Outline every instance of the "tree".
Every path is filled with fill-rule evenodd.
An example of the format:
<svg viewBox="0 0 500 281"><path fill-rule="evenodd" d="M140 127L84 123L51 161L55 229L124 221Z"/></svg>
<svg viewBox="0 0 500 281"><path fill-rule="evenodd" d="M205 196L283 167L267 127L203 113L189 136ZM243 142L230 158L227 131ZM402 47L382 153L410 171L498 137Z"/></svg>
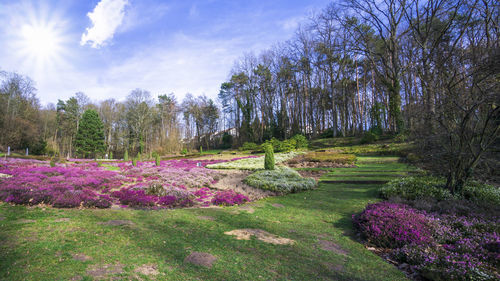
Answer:
<svg viewBox="0 0 500 281"><path fill-rule="evenodd" d="M95 158L98 154L104 153L106 148L104 141L104 126L98 114L95 110L90 109L85 111L80 122L75 141L76 152L84 157L91 156Z"/></svg>

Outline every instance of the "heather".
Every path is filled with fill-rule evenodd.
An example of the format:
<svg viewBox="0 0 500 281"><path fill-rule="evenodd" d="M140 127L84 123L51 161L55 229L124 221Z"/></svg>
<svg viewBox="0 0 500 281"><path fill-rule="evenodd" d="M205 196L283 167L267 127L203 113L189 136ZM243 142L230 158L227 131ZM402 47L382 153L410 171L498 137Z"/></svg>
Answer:
<svg viewBox="0 0 500 281"><path fill-rule="evenodd" d="M0 178L0 200L13 204L32 205L44 204L59 208L109 208L114 204L123 206L145 208L161 208L186 207L196 205L209 206L217 193L205 194L201 200L197 192L201 189L206 189L225 175L217 171L205 168L206 165L223 162L228 160L176 160L162 161L159 167L155 162L138 162L137 167L128 162L111 162L102 168L98 163L87 161L77 161L62 163L58 163L52 167L47 162L35 160L15 159L0 161L0 174L6 175ZM242 204L241 200L236 200L228 200L224 205Z"/></svg>
<svg viewBox="0 0 500 281"><path fill-rule="evenodd" d="M264 170L255 172L244 179L244 182L249 185L261 189L273 191L283 194L290 193L294 193L314 188L316 185L316 180L309 178L304 178L297 172L287 167L278 167L274 170Z"/></svg>
<svg viewBox="0 0 500 281"><path fill-rule="evenodd" d="M463 199L474 203L483 204L487 204L497 206L500 204L500 188L494 186L471 181L466 184L459 192L453 194L447 189L445 187L446 180L443 178L428 176L417 176L413 177L405 177L392 180L386 185L380 189L380 194L382 198L387 199L398 197L407 200L430 199L441 201L453 199Z"/></svg>
<svg viewBox="0 0 500 281"><path fill-rule="evenodd" d="M496 270L500 265L500 220L486 219L480 216L471 215L467 217L451 215L443 215L416 210L407 205L384 202L368 205L362 213L353 216L353 221L355 228L368 243L378 247L392 249L391 256L399 262L409 264L412 271L416 271L426 278L432 280L497 280L500 276Z"/></svg>
<svg viewBox="0 0 500 281"><path fill-rule="evenodd" d="M207 165L207 168L214 169L227 169L250 170L259 170L264 169L264 157L260 156L261 157L255 157L237 160L233 161ZM293 151L286 153L278 153L274 155L275 162L276 164L284 162L293 158L302 153L300 152Z"/></svg>

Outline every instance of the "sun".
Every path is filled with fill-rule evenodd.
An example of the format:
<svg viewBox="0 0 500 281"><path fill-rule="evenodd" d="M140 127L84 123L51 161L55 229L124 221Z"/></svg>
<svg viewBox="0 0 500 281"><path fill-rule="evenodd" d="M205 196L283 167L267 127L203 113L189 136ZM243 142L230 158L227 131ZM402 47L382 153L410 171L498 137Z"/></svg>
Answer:
<svg viewBox="0 0 500 281"><path fill-rule="evenodd" d="M55 28L50 25L37 23L39 24L27 24L21 27L21 44L20 52L26 57L35 62L40 66L52 63L57 60L62 48L62 38Z"/></svg>

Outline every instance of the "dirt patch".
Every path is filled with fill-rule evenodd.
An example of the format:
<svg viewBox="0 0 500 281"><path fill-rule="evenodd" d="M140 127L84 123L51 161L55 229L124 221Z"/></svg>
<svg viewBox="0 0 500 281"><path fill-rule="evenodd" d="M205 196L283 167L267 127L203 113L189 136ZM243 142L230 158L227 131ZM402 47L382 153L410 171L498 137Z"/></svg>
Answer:
<svg viewBox="0 0 500 281"><path fill-rule="evenodd" d="M340 247L340 246L333 242L325 240L319 240L317 244L317 246L323 250L333 252L340 255L347 255L348 253L349 252L345 250Z"/></svg>
<svg viewBox="0 0 500 281"><path fill-rule="evenodd" d="M19 224L30 223L35 223L36 221L37 220L25 219L20 219L16 221L15 224Z"/></svg>
<svg viewBox="0 0 500 281"><path fill-rule="evenodd" d="M233 170L218 170L227 176L224 177L215 184L211 185L211 187L221 190L226 190L231 189L237 192L241 193L246 196L251 200L258 200L270 196L276 196L276 193L252 187L243 183L243 179L252 173L251 171Z"/></svg>
<svg viewBox="0 0 500 281"><path fill-rule="evenodd" d="M281 204L277 203L270 204L274 207L277 208L284 208L285 206Z"/></svg>
<svg viewBox="0 0 500 281"><path fill-rule="evenodd" d="M208 253L200 252L193 252L185 258L184 262L193 264L209 268L211 268L213 264L217 259L218 258Z"/></svg>
<svg viewBox="0 0 500 281"><path fill-rule="evenodd" d="M214 217L208 216L197 216L197 218L201 220L205 220L214 221L215 219Z"/></svg>
<svg viewBox="0 0 500 281"><path fill-rule="evenodd" d="M323 170L315 170L313 171L301 170L296 171L303 177L313 178L317 180L319 180L321 177L323 175L331 171Z"/></svg>
<svg viewBox="0 0 500 281"><path fill-rule="evenodd" d="M99 222L96 224L101 225L109 225L113 226L130 225L134 225L136 224L131 221L127 220L109 220L111 221L103 222Z"/></svg>
<svg viewBox="0 0 500 281"><path fill-rule="evenodd" d="M55 219L54 222L67 222L71 220L68 218L57 218L59 219Z"/></svg>
<svg viewBox="0 0 500 281"><path fill-rule="evenodd" d="M294 244L295 242L293 239L283 238L260 229L239 229L223 233L227 235L235 235L237 240L250 240L251 236L255 236L259 240L264 241L262 242L278 245Z"/></svg>
<svg viewBox="0 0 500 281"><path fill-rule="evenodd" d="M92 260L92 258L84 254L78 253L74 254L71 254L71 256L72 256L74 260L82 261L85 262L83 261L88 261Z"/></svg>
<svg viewBox="0 0 500 281"><path fill-rule="evenodd" d="M121 274L124 273L123 267L125 267L123 265L118 263L119 264L114 264L98 265L94 265L89 268L86 272L86 274L97 280L110 280L111 275Z"/></svg>
<svg viewBox="0 0 500 281"><path fill-rule="evenodd" d="M140 266L135 269L134 268L134 272L142 274L148 276L155 276L159 274L158 267L157 265L153 264L145 264L141 266Z"/></svg>
<svg viewBox="0 0 500 281"><path fill-rule="evenodd" d="M344 271L344 266L340 264L335 264L327 262L322 262L321 264L329 270L329 271L334 272L340 272Z"/></svg>
<svg viewBox="0 0 500 281"><path fill-rule="evenodd" d="M246 205L244 205L240 207L237 209L244 211L249 212L247 213L253 214L255 212L254 208L250 207L252 206Z"/></svg>
<svg viewBox="0 0 500 281"><path fill-rule="evenodd" d="M378 180L341 180L337 181L321 181L321 183L334 184L385 184L389 182L390 181Z"/></svg>

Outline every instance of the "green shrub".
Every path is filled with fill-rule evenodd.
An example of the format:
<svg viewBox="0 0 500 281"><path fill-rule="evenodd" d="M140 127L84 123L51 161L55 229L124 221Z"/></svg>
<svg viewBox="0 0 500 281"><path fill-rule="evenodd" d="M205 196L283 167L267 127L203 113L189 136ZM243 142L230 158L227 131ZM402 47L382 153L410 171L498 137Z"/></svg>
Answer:
<svg viewBox="0 0 500 281"><path fill-rule="evenodd" d="M398 143L402 143L406 142L408 138L407 134L403 133L399 133L401 134L397 134L394 138L394 141Z"/></svg>
<svg viewBox="0 0 500 281"><path fill-rule="evenodd" d="M256 143L250 142L246 142L238 149L241 151L251 151L258 150L259 148L259 147Z"/></svg>
<svg viewBox="0 0 500 281"><path fill-rule="evenodd" d="M113 152L111 151L110 150L109 159L113 159Z"/></svg>
<svg viewBox="0 0 500 281"><path fill-rule="evenodd" d="M188 152L186 148L185 148L183 149L182 149L181 153L182 155L186 155Z"/></svg>
<svg viewBox="0 0 500 281"><path fill-rule="evenodd" d="M95 162L97 163L97 167L102 167L103 163L100 161Z"/></svg>
<svg viewBox="0 0 500 281"><path fill-rule="evenodd" d="M129 159L128 150L126 150L124 154L124 161L128 161Z"/></svg>
<svg viewBox="0 0 500 281"><path fill-rule="evenodd" d="M50 167L55 167L56 166L56 162L55 158L51 158L50 163Z"/></svg>
<svg viewBox="0 0 500 281"><path fill-rule="evenodd" d="M137 165L137 158L133 158L132 161L132 165L136 167Z"/></svg>
<svg viewBox="0 0 500 281"><path fill-rule="evenodd" d="M265 157L264 166L265 170L274 170L275 164L274 154L273 147L269 145L265 145L267 146L264 146L265 152Z"/></svg>
<svg viewBox="0 0 500 281"><path fill-rule="evenodd" d="M233 139L232 135L231 135L226 132L223 136L222 139L222 148L226 149L231 148L233 140Z"/></svg>
<svg viewBox="0 0 500 281"><path fill-rule="evenodd" d="M366 132L361 139L360 143L363 144L369 144L374 142L378 140L379 138L380 137L376 134L370 131L368 132Z"/></svg>
<svg viewBox="0 0 500 281"><path fill-rule="evenodd" d="M339 164L353 164L356 160L356 156L353 154L343 154L335 152L331 152L325 151L327 152L312 152L308 153L305 155L304 160L311 162L329 162Z"/></svg>
<svg viewBox="0 0 500 281"><path fill-rule="evenodd" d="M296 149L296 140L290 139L289 140L285 140L281 142L281 146L282 152L289 152L295 149Z"/></svg>
<svg viewBox="0 0 500 281"><path fill-rule="evenodd" d="M461 193L464 199L478 203L486 203L494 205L500 205L500 188L491 185L483 184L476 182L471 182L466 184L462 190Z"/></svg>
<svg viewBox="0 0 500 281"><path fill-rule="evenodd" d="M300 176L297 172L287 167L280 167L274 170L268 170L258 171L250 175L244 179L244 182L249 185L258 188L272 191L284 194L287 193L293 193L314 188L316 185L316 181L311 178L304 178Z"/></svg>
<svg viewBox="0 0 500 281"><path fill-rule="evenodd" d="M453 198L453 197L450 191L444 188L446 180L439 178L427 176L421 177L407 177L395 179L391 181L383 187L380 190L381 197L387 199L393 197L399 197L408 200L412 200L430 198L434 198L437 200L445 200Z"/></svg>
<svg viewBox="0 0 500 281"><path fill-rule="evenodd" d="M308 141L305 136L298 134L294 136L290 139L295 141L295 148L298 149L303 148L307 148L309 144Z"/></svg>
<svg viewBox="0 0 500 281"><path fill-rule="evenodd" d="M203 148L201 145L200 148L199 153L202 154L203 152Z"/></svg>
<svg viewBox="0 0 500 281"><path fill-rule="evenodd" d="M160 166L161 163L160 156L158 153L156 153L155 158L155 164L156 166Z"/></svg>

